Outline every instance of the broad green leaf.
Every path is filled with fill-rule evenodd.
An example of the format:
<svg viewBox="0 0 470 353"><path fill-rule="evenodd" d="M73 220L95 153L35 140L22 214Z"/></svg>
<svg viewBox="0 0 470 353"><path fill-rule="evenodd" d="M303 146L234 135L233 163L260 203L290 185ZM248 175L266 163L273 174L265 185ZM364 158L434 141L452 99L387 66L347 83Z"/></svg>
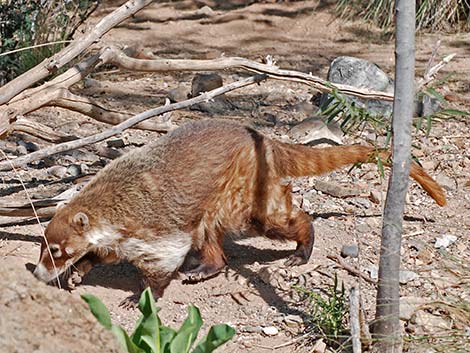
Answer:
<svg viewBox="0 0 470 353"><path fill-rule="evenodd" d="M201 327L203 322L200 314L199 309L192 305L190 305L188 309L188 316L180 328L177 332L170 345L170 349L172 353L188 353L195 340Z"/></svg>
<svg viewBox="0 0 470 353"><path fill-rule="evenodd" d="M119 342L121 346L126 352L133 353L144 353L145 351L141 349L133 342L124 329L119 326L117 326L113 325L111 329L111 330L116 337Z"/></svg>
<svg viewBox="0 0 470 353"><path fill-rule="evenodd" d="M161 349L160 352L165 353L170 353L170 344L173 339L176 335L176 331L169 327L164 326L160 326L160 345Z"/></svg>
<svg viewBox="0 0 470 353"><path fill-rule="evenodd" d="M225 324L216 325L211 327L208 333L200 342L196 347L193 353L209 353L213 351L220 346L228 341L233 337L235 333L235 329Z"/></svg>
<svg viewBox="0 0 470 353"><path fill-rule="evenodd" d="M96 318L106 329L111 330L112 326L111 318L108 310L104 304L95 296L90 294L84 294L80 296L88 305L92 313Z"/></svg>
<svg viewBox="0 0 470 353"><path fill-rule="evenodd" d="M160 321L157 315L158 311L156 307L153 295L149 287L142 292L139 302L139 310L141 311L142 315L138 321L133 333L131 337L134 344L135 344L146 352L151 353L157 353L161 352L160 347Z"/></svg>

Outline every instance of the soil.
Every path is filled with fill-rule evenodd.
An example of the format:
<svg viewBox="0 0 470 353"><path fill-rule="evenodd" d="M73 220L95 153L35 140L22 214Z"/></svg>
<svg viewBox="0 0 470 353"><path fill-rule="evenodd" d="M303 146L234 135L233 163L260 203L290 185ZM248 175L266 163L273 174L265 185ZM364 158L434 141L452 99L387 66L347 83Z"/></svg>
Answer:
<svg viewBox="0 0 470 353"><path fill-rule="evenodd" d="M367 319L373 319L375 310L375 286L349 272L326 256L338 256L343 245L358 244L360 256L344 260L366 275L378 265L382 212L387 183L381 178L375 165L364 165L351 171L343 170L318 178L303 178L294 182L294 200L311 215L316 231L316 241L311 261L303 266L287 268L282 263L296 246L263 238L230 238L226 240L227 269L218 276L197 284L184 284L181 279L174 279L159 302L161 320L168 326L179 326L184 319L189 304L195 304L201 311L206 331L213 324L228 323L237 329L237 335L218 352L310 352L322 336L314 325L308 301L296 287L317 293L328 294L336 276L346 289L359 285ZM372 26L359 22L346 22L335 17L332 6L323 1L265 2L241 1L185 1L153 4L107 34L102 43L133 46L137 44L150 48L155 55L166 58L204 59L224 56L239 56L258 61L271 54L279 66L325 77L331 60L340 55L357 56L374 62L393 77L394 41ZM401 285L401 296L427 299L426 315L442 320L437 331L415 316L402 322L406 331L411 335L456 337L446 351L464 351L468 340L469 316L460 310L462 303L469 303L470 212L469 139L467 119L456 117L452 119L435 119L428 137L422 131L414 134L415 154L423 165L446 189L449 204L441 209L412 181L406 203L402 250L402 268L415 273ZM21 321L21 329L35 334L37 352L60 351L47 348L49 337L40 331L49 326L69 351L76 351L77 339L102 351L113 346L109 339L85 313L84 305L78 303L80 293L91 293L101 298L111 312L114 322L130 331L139 315L137 310L119 308L120 302L138 289L139 279L136 269L126 264L96 267L72 293L45 286L26 273L38 260L42 232L36 221L0 217L0 268L9 273L1 275L0 336L13 333L13 326L5 328L4 313L28 313L34 319ZM289 140L288 130L314 112L311 100L317 93L303 85L279 81L267 81L226 95L229 104L220 103L172 113L171 120L178 125L193 119L224 118L249 123L270 137ZM104 85L76 85L74 93L92 97L115 109L136 113L161 105L173 88L189 93L194 73L133 73L107 68L91 75ZM46 168L56 165L85 165L88 174L97 171L110 160L98 155L94 146L47 159L16 172L2 173L1 197L7 200L27 199L19 180L23 181L31 198L51 197L69 188L73 178L60 178L47 173ZM452 108L470 111L470 33L436 34L421 34L417 39L417 76L422 75L437 41L441 41L438 58L455 52L457 56L440 71L439 79L453 73L437 90L453 99ZM67 110L45 108L29 116L68 135L84 136L106 129L105 125ZM123 153L160 136L147 131L130 130L119 136L125 146L114 149ZM314 188L316 179L358 190L355 196L336 199ZM9 282L15 288L28 288L28 298L10 307L3 295ZM420 342L409 339L405 348L411 352L423 352L443 342L429 339ZM87 24L93 24L114 9L118 1L103 2ZM364 143L372 134L366 129L343 137L343 143ZM24 141L34 141L26 136L10 136L1 149L14 151ZM11 352L15 341L17 351L34 351L21 345L21 335L11 335L9 346L1 346L0 351ZM435 249L436 238L451 234L458 239L445 249ZM220 72L226 83L248 74L235 70ZM272 325L279 331L270 337L261 330ZM49 322L51 316L63 318L63 325ZM200 10L205 4L214 11L209 16ZM34 139L35 146L44 147L48 143ZM442 302L449 306L435 306L430 302ZM74 337L76 327L84 328ZM84 346L82 351L93 352Z"/></svg>

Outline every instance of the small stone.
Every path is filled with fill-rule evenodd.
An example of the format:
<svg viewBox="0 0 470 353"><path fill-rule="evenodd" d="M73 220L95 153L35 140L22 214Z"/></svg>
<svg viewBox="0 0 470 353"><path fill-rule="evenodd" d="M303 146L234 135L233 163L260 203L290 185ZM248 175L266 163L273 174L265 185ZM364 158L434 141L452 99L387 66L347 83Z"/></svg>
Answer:
<svg viewBox="0 0 470 353"><path fill-rule="evenodd" d="M299 329L303 324L303 320L301 316L297 315L286 315L283 320L288 327Z"/></svg>
<svg viewBox="0 0 470 353"><path fill-rule="evenodd" d="M369 200L372 202L376 204L380 204L383 200L383 196L382 192L381 192L377 190L372 190L370 191Z"/></svg>
<svg viewBox="0 0 470 353"><path fill-rule="evenodd" d="M67 174L68 174L72 176L77 176L81 175L82 171L80 165L76 165L74 164L67 167Z"/></svg>
<svg viewBox="0 0 470 353"><path fill-rule="evenodd" d="M342 139L343 133L339 127L334 123L326 123L323 118L317 117L311 117L303 120L290 129L288 133L289 137L301 144L306 144L315 145L321 143L327 143L336 145L338 144L342 144Z"/></svg>
<svg viewBox="0 0 470 353"><path fill-rule="evenodd" d="M367 209L371 208L371 204L369 200L365 198L359 197L354 197L356 198L349 199L348 202L349 203L353 205L357 206L364 209Z"/></svg>
<svg viewBox="0 0 470 353"><path fill-rule="evenodd" d="M399 280L400 284L406 284L419 278L419 275L416 273L412 271L406 270L401 270L399 274Z"/></svg>
<svg viewBox="0 0 470 353"><path fill-rule="evenodd" d="M438 184L439 184L445 189L449 191L452 191L456 189L457 188L456 181L453 179L452 179L443 173L441 173L437 175L436 180Z"/></svg>
<svg viewBox="0 0 470 353"><path fill-rule="evenodd" d="M214 11L212 8L206 5L196 11L197 16L198 15L210 17L214 15L215 12Z"/></svg>
<svg viewBox="0 0 470 353"><path fill-rule="evenodd" d="M23 145L18 145L15 150L18 155L26 155L28 152L25 146Z"/></svg>
<svg viewBox="0 0 470 353"><path fill-rule="evenodd" d="M196 97L202 93L207 92L222 86L223 82L222 78L219 74L215 73L200 73L195 75L192 81L192 85L191 92L192 97Z"/></svg>
<svg viewBox="0 0 470 353"><path fill-rule="evenodd" d="M19 140L18 144L24 146L28 152L34 152L39 150L40 148L37 144L32 142L27 142Z"/></svg>
<svg viewBox="0 0 470 353"><path fill-rule="evenodd" d="M356 231L362 234L366 234L370 232L371 228L370 227L367 223L360 223L356 225Z"/></svg>
<svg viewBox="0 0 470 353"><path fill-rule="evenodd" d="M314 186L315 189L322 192L335 197L342 198L356 196L360 194L359 190L353 188L343 187L337 184L320 180L316 180Z"/></svg>
<svg viewBox="0 0 470 353"><path fill-rule="evenodd" d="M408 296L406 297L401 297L400 300L400 319L406 321L410 320L412 316L419 308L421 306L428 302L427 298L421 297Z"/></svg>
<svg viewBox="0 0 470 353"><path fill-rule="evenodd" d="M167 97L168 95L168 97L172 103L183 101L187 99L188 97L189 91L183 86L179 86L169 91Z"/></svg>
<svg viewBox="0 0 470 353"><path fill-rule="evenodd" d="M452 244L458 239L457 236L456 236L449 234L445 234L438 238L437 238L435 243L434 246L436 248L446 249L448 247Z"/></svg>
<svg viewBox="0 0 470 353"><path fill-rule="evenodd" d="M278 334L279 332L279 331L276 327L272 326L267 326L269 327L263 327L262 330L263 333L268 336L274 336Z"/></svg>
<svg viewBox="0 0 470 353"><path fill-rule="evenodd" d="M348 257L357 258L359 254L359 249L357 244L352 244L348 245L343 245L341 251L341 256L344 257Z"/></svg>
<svg viewBox="0 0 470 353"><path fill-rule="evenodd" d="M67 168L63 166L54 166L50 168L49 167L48 172L49 174L58 178L64 178L67 173Z"/></svg>
<svg viewBox="0 0 470 353"><path fill-rule="evenodd" d="M106 141L107 146L110 148L121 148L125 147L125 143L123 139L114 139Z"/></svg>
<svg viewBox="0 0 470 353"><path fill-rule="evenodd" d="M417 325L422 327L425 332L436 332L436 330L449 330L452 328L452 324L446 320L440 317L423 310L419 310L411 317L411 322Z"/></svg>
<svg viewBox="0 0 470 353"><path fill-rule="evenodd" d="M325 353L326 348L327 346L323 341L323 339L320 339L316 341L311 351L313 353Z"/></svg>
<svg viewBox="0 0 470 353"><path fill-rule="evenodd" d="M370 265L367 270L369 272L370 276L370 278L374 280L378 280L378 266L374 265Z"/></svg>

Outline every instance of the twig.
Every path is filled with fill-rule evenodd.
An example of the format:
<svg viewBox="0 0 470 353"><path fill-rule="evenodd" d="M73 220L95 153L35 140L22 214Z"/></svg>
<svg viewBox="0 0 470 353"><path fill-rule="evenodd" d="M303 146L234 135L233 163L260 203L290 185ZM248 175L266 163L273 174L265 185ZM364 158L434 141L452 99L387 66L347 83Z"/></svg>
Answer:
<svg viewBox="0 0 470 353"><path fill-rule="evenodd" d="M354 275L363 279L369 283L376 285L378 283L377 282L370 278L365 274L353 266L344 261L340 256L336 255L327 255L327 258L336 262L342 267L349 272Z"/></svg>
<svg viewBox="0 0 470 353"><path fill-rule="evenodd" d="M62 143L48 148L45 148L14 160L10 162L0 162L0 171L6 171L11 169L51 155L82 147L86 145L95 143L121 133L125 130L147 119L175 110L186 108L192 105L206 101L230 91L259 82L265 79L267 75L256 75L251 77L223 86L190 99L176 103L171 104L152 109L141 113L119 124L100 133L83 138L74 141Z"/></svg>
<svg viewBox="0 0 470 353"><path fill-rule="evenodd" d="M46 77L52 72L56 71L68 63L83 52L91 45L97 41L111 29L146 6L153 2L151 0L129 0L117 9L105 17L95 26L93 30L80 37L75 40L68 46L63 49L50 58L6 84L0 88L0 104L4 104L16 95L40 80Z"/></svg>
<svg viewBox="0 0 470 353"><path fill-rule="evenodd" d="M350 291L349 301L350 315L350 327L353 353L361 353L362 351L360 335L361 330L360 327L359 312L360 314L360 302L359 297L360 295L358 287L353 286Z"/></svg>
<svg viewBox="0 0 470 353"><path fill-rule="evenodd" d="M425 76L418 81L415 88L416 92L419 92L425 86L434 79L439 70L441 69L451 61L456 55L455 53L448 55L442 59L439 63L432 67L431 67L427 73L425 73Z"/></svg>

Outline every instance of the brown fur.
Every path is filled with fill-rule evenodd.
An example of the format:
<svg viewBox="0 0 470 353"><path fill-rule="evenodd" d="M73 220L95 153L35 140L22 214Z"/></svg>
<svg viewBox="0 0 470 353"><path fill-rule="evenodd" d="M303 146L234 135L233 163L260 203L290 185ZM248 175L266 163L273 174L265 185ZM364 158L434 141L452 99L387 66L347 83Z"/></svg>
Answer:
<svg viewBox="0 0 470 353"><path fill-rule="evenodd" d="M226 264L221 242L225 233L250 231L274 238L297 241L297 249L287 262L292 265L305 263L311 255L314 238L310 217L301 210L292 206L290 185L283 183L284 178L323 174L344 166L360 162L374 162L377 155L385 160L390 156L385 152L377 152L374 148L362 146L344 146L324 148L313 148L283 143L266 138L251 128L222 121L202 121L188 124L144 147L133 151L109 164L67 205L61 208L45 230L48 242L58 248L54 259L60 273L73 264L82 264L86 272L94 262L128 260L140 269L156 294L161 295L190 248L199 252L201 257L200 265L188 274L191 279L197 280L216 273ZM445 205L445 196L440 186L413 162L410 175L441 205ZM54 277L51 260L43 246L37 277L48 280Z"/></svg>

